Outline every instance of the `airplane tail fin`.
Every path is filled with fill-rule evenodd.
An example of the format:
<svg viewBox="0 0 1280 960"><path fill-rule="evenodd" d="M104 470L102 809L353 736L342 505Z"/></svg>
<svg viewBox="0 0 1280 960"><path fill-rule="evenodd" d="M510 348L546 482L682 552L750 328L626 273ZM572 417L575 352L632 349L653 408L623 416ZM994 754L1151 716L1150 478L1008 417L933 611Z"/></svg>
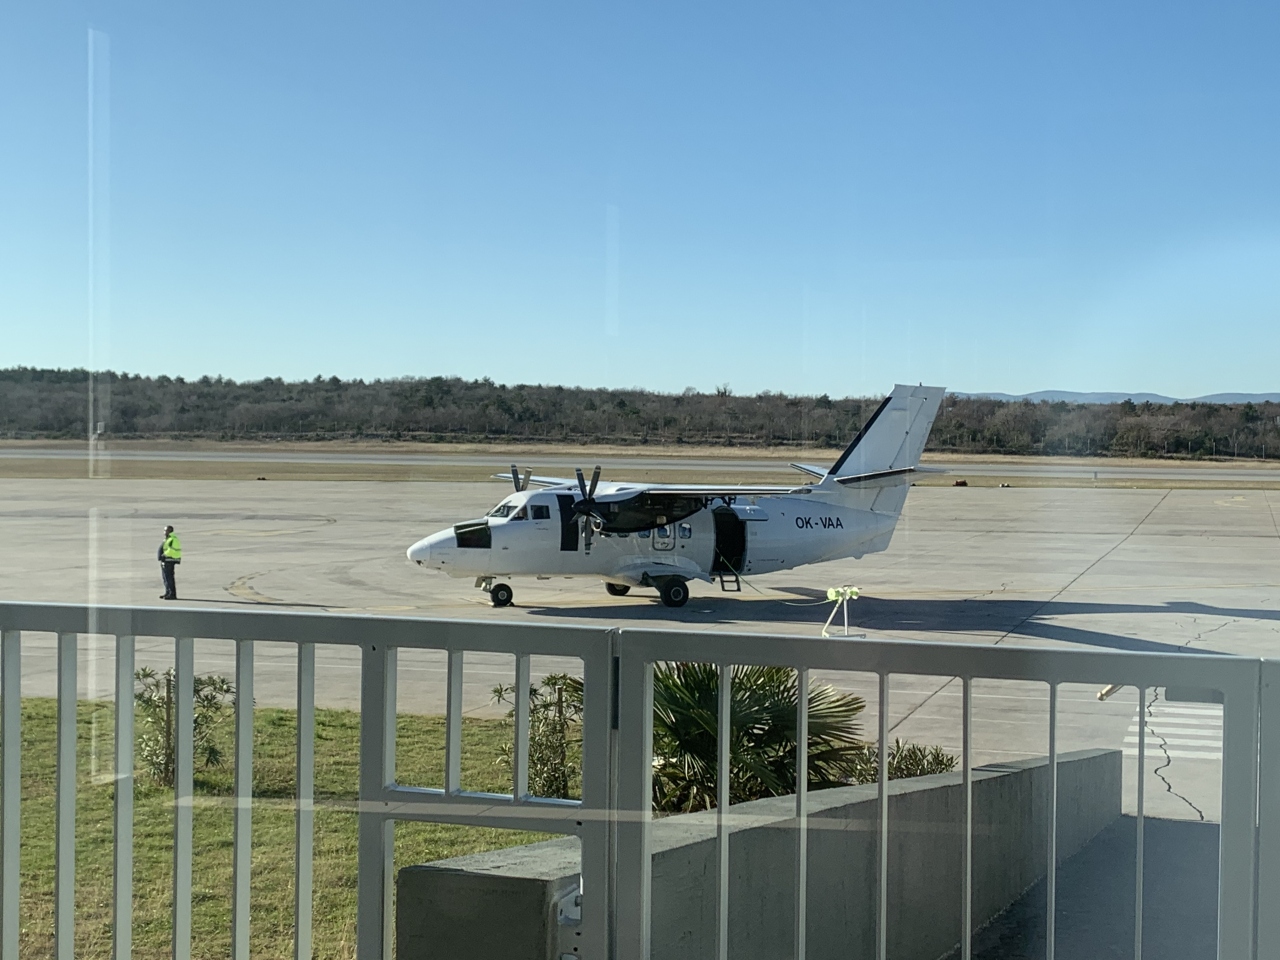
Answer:
<svg viewBox="0 0 1280 960"><path fill-rule="evenodd" d="M927 440L945 393L945 388L897 385L865 423L859 433L815 487L815 492L825 493L847 506L879 515L883 519L881 531L862 545L858 556L887 549L903 507Z"/></svg>
<svg viewBox="0 0 1280 960"><path fill-rule="evenodd" d="M945 388L937 387L897 385L865 423L859 433L827 472L820 485L848 484L912 471L918 466L926 442L944 396Z"/></svg>

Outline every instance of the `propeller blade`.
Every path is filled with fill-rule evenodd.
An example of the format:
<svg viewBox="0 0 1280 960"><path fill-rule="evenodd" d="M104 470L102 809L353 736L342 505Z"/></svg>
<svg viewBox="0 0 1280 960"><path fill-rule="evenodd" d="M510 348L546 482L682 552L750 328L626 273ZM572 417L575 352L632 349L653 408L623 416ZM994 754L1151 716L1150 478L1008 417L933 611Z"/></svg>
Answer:
<svg viewBox="0 0 1280 960"><path fill-rule="evenodd" d="M589 518L585 518L583 523L584 553L589 555L591 547L593 532L593 526Z"/></svg>
<svg viewBox="0 0 1280 960"><path fill-rule="evenodd" d="M575 468L576 476L583 500L589 500L591 495L588 493L583 471L579 468Z"/></svg>
<svg viewBox="0 0 1280 960"><path fill-rule="evenodd" d="M601 472L601 467L596 465L593 472L589 490L589 497L593 498L596 491Z"/></svg>
<svg viewBox="0 0 1280 960"><path fill-rule="evenodd" d="M516 492L521 492L523 488L521 485L519 472L516 464L511 464L511 474L514 486Z"/></svg>
<svg viewBox="0 0 1280 960"><path fill-rule="evenodd" d="M523 491L528 489L529 484L532 473L531 469L526 469L520 482L520 490Z"/></svg>

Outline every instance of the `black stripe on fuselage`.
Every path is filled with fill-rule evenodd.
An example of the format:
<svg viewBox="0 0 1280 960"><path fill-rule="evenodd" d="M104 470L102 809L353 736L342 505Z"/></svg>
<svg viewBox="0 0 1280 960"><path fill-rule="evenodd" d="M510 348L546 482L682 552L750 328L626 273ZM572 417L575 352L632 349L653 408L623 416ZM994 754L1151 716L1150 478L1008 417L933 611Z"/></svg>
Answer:
<svg viewBox="0 0 1280 960"><path fill-rule="evenodd" d="M831 475L838 474L839 471L892 399L892 395L886 397L862 427L857 435L833 465L827 474Z"/></svg>

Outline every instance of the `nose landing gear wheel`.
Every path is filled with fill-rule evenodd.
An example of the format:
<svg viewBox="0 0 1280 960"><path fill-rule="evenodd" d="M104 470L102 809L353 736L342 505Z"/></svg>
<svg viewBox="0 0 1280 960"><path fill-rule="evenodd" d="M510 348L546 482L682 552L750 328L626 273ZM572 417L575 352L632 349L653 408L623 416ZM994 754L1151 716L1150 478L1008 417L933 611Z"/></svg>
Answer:
<svg viewBox="0 0 1280 960"><path fill-rule="evenodd" d="M665 581L659 588L662 602L665 606L673 608L682 607L690 597L686 581L672 578Z"/></svg>
<svg viewBox="0 0 1280 960"><path fill-rule="evenodd" d="M493 586L489 591L492 603L494 607L504 607L512 604L513 598L513 591L509 584L499 583Z"/></svg>
<svg viewBox="0 0 1280 960"><path fill-rule="evenodd" d="M629 585L606 582L605 587L608 594L612 596L619 597L627 595L631 588Z"/></svg>

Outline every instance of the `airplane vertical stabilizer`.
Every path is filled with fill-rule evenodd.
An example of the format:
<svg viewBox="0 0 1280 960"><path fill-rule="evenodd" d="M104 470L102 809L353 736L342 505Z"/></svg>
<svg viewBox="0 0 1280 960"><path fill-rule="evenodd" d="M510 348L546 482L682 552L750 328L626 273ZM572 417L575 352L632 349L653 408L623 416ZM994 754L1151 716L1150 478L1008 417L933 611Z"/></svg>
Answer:
<svg viewBox="0 0 1280 960"><path fill-rule="evenodd" d="M844 478L856 478L913 468L918 465L926 442L944 396L945 388L937 387L897 385L866 422L856 437L831 467L821 485L829 486Z"/></svg>

